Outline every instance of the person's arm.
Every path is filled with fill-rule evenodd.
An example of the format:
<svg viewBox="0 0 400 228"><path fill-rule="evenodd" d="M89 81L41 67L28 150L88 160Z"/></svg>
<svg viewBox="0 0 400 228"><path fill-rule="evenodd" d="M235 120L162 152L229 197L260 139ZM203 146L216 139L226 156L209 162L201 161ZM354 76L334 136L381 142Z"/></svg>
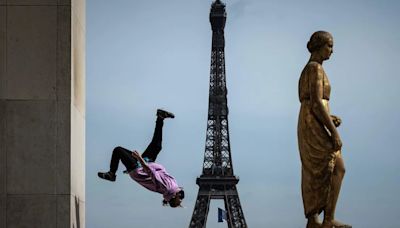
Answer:
<svg viewBox="0 0 400 228"><path fill-rule="evenodd" d="M148 165L144 159L143 159L138 151L134 150L132 153L132 156L137 159L143 168L147 173L151 172L151 171Z"/></svg>
<svg viewBox="0 0 400 228"><path fill-rule="evenodd" d="M333 143L333 150L340 150L342 143L339 135L334 124L330 115L327 109L324 105L322 100L323 98L323 76L324 78L322 66L319 64L310 64L309 68L310 86L310 98L312 106L312 110L318 119L323 125L327 127L327 128L331 134L331 136Z"/></svg>

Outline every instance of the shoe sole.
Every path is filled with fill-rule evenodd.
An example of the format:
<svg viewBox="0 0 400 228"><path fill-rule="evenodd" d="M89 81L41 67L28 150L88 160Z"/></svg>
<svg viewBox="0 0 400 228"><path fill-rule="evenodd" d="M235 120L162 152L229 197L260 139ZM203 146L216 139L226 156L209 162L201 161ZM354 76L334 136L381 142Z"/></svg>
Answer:
<svg viewBox="0 0 400 228"><path fill-rule="evenodd" d="M112 179L108 179L100 175L100 173L98 173L98 177L104 180L111 181L111 182L115 182L116 178Z"/></svg>
<svg viewBox="0 0 400 228"><path fill-rule="evenodd" d="M176 116L172 113L161 109L158 109L157 112L157 116L159 116L165 118L173 118Z"/></svg>

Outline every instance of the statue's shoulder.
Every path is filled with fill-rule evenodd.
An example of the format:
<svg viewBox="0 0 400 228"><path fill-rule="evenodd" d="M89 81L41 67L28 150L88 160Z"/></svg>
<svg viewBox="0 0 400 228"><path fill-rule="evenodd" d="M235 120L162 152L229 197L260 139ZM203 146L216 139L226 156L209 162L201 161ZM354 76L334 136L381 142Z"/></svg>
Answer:
<svg viewBox="0 0 400 228"><path fill-rule="evenodd" d="M304 67L310 70L321 70L323 69L321 64L317 62L313 61L309 61L311 62L308 62L306 66Z"/></svg>
<svg viewBox="0 0 400 228"><path fill-rule="evenodd" d="M317 62L313 61L311 61L306 64L306 65L303 72L309 77L317 79L322 79L324 74L324 71L321 64Z"/></svg>

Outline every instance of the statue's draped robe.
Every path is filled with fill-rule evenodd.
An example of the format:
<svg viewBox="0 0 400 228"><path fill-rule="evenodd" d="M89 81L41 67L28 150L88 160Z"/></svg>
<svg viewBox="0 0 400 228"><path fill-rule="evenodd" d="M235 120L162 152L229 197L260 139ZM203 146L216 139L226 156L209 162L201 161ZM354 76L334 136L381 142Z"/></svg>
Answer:
<svg viewBox="0 0 400 228"><path fill-rule="evenodd" d="M333 145L329 130L325 127L317 117L312 110L312 105L310 99L310 89L311 87L310 78L315 76L307 73L309 63L302 72L299 82L299 96L301 104L300 112L298 122L298 143L302 165L302 191L304 210L306 217L322 212L325 208L327 204L331 186L332 175L336 159L340 155L340 151L333 151ZM330 93L330 86L327 76L323 72L323 97L322 101L329 114L329 106L328 102ZM313 64L318 64L314 62Z"/></svg>

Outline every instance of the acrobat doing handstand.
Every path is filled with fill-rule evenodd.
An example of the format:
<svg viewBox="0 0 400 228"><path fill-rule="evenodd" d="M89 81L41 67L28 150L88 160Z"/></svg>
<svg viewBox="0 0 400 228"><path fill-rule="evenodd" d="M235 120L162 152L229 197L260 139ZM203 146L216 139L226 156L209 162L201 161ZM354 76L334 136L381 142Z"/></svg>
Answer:
<svg viewBox="0 0 400 228"><path fill-rule="evenodd" d="M162 133L163 123L165 118L174 118L174 114L160 109L157 109L157 117L155 129L152 140L141 156L140 153L135 150L131 151L121 147L114 148L111 159L110 169L107 173L99 172L98 176L103 179L111 181L116 181L116 174L120 160L124 164L130 177L148 190L159 193L163 195L163 206L168 204L173 208L180 206L184 196L184 192L182 188L178 186L175 178L168 174L165 168L160 164L155 162L158 155L162 147Z"/></svg>

